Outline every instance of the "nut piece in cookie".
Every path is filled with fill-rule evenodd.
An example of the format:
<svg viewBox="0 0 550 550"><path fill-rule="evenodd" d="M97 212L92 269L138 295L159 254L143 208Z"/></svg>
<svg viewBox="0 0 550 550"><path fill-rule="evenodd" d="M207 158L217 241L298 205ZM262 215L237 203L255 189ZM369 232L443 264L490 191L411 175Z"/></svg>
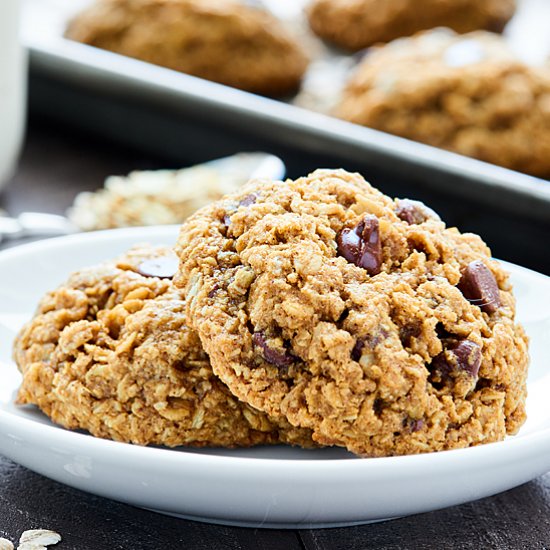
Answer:
<svg viewBox="0 0 550 550"><path fill-rule="evenodd" d="M35 404L55 422L67 428L87 430L95 436L139 444L210 446L241 446L283 442L312 446L308 430L294 429L286 422L274 422L266 415L239 401L214 374L196 333L187 326L184 313L185 302L180 291L174 287L171 280L177 268L177 261L171 250L165 247L141 247L132 250L115 260L73 273L66 283L43 298L33 319L20 332L14 345L14 357L24 377L18 395L19 404Z"/></svg>
<svg viewBox="0 0 550 550"><path fill-rule="evenodd" d="M550 177L550 70L529 66L516 59L499 36L481 31L461 36L439 29L373 49L358 66L347 85L334 114L346 120L541 177Z"/></svg>
<svg viewBox="0 0 550 550"><path fill-rule="evenodd" d="M257 181L197 212L182 228L177 247L181 267L174 282L186 292L188 319L210 356L212 368L238 398L276 418L285 418L294 426L312 429L314 440L325 445L340 445L364 457L419 453L464 447L503 439L507 433L515 433L525 420L527 341L522 328L514 322L514 301L507 275L479 237L446 227L437 214L420 202L390 199L371 186L360 175L338 170L318 170L307 177L283 182Z"/></svg>
<svg viewBox="0 0 550 550"><path fill-rule="evenodd" d="M69 24L65 34L68 38L97 47L226 85L269 96L282 96L296 91L307 66L307 58L302 47L275 17L266 11L249 6L237 0L219 0L208 2L201 0L97 0L94 4L75 17Z"/></svg>
<svg viewBox="0 0 550 550"><path fill-rule="evenodd" d="M346 0L313 0L308 7L308 16L311 28L318 36L346 49L356 51L380 42L387 42L400 37L409 36L419 31L439 27L448 27L460 33L483 29L500 33L515 11L515 0Z"/></svg>

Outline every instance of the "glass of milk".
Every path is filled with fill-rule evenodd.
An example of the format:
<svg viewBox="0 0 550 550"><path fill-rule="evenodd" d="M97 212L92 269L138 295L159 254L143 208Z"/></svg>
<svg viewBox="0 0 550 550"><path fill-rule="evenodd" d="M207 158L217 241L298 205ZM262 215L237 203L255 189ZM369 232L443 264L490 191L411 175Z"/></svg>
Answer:
<svg viewBox="0 0 550 550"><path fill-rule="evenodd" d="M13 173L15 166L23 135L24 119L26 100L26 56L20 40L20 11L22 0L0 0L0 187L4 185Z"/></svg>

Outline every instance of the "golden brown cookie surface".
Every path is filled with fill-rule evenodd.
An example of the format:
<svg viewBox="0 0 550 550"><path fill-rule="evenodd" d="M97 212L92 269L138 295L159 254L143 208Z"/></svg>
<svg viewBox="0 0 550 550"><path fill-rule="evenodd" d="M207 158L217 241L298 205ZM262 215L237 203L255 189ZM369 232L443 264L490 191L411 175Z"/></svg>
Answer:
<svg viewBox="0 0 550 550"><path fill-rule="evenodd" d="M550 70L528 66L516 59L498 36L482 32L459 36L440 29L397 41L377 49L363 60L350 80L335 115L353 122L538 176L550 177Z"/></svg>
<svg viewBox="0 0 550 550"><path fill-rule="evenodd" d="M361 176L341 171L318 170L308 177L286 182L252 182L243 190L199 211L183 226L177 249L181 262L176 284L186 288L189 317L211 359L214 370L237 397L276 417L281 414L294 425L312 429L317 442L344 446L359 455L380 456L450 449L499 440L518 430L525 418L527 347L523 329L514 323L514 302L507 276L478 236L447 228L433 211L413 201L394 201L372 188Z"/></svg>
<svg viewBox="0 0 550 550"><path fill-rule="evenodd" d="M463 33L479 29L485 29L500 33L515 11L515 0L313 0L308 9L308 14L311 27L319 36L349 50L359 50L380 42L387 42L403 36L409 36L421 30L442 26L451 28L458 32Z"/></svg>
<svg viewBox="0 0 550 550"><path fill-rule="evenodd" d="M256 9L236 0L217 0L210 2L199 0L100 0L80 14L69 25L65 35L71 39L192 75L260 94L278 96L296 91L307 65L307 59L301 47L276 18L260 9Z"/></svg>
<svg viewBox="0 0 550 550"><path fill-rule="evenodd" d="M177 266L177 260L169 248L161 247L143 247L134 249L116 260L74 273L66 283L44 297L33 319L21 331L14 346L14 356L24 377L17 399L22 404L36 404L57 423L71 429L84 429L96 436L139 444L210 446L239 446L283 442L312 445L307 432L274 423L264 414L238 401L213 373L197 335L185 324L184 303L181 294L173 285L171 279Z"/></svg>

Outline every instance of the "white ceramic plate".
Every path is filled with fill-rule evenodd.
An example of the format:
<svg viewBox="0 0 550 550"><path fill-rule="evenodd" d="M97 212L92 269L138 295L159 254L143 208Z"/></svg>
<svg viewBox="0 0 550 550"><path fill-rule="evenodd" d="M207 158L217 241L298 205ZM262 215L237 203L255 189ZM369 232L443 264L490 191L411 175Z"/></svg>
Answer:
<svg viewBox="0 0 550 550"><path fill-rule="evenodd" d="M331 449L309 451L282 447L268 447L246 450L205 450L145 448L95 438L56 427L34 408L13 406L13 398L21 378L10 356L12 340L19 327L31 315L41 294L65 280L69 271L112 257L139 242L172 244L178 232L176 227L128 229L70 236L31 244L0 253L0 452L17 462L48 477L80 489L127 503L193 519L222 523L269 527L315 527L357 524L432 510L481 498L514 487L550 470L550 375L547 343L550 336L550 278L509 264L518 301L518 315L531 338L532 362L529 377L528 420L518 435L502 442L468 449L413 456L373 459L357 459L341 450Z"/></svg>

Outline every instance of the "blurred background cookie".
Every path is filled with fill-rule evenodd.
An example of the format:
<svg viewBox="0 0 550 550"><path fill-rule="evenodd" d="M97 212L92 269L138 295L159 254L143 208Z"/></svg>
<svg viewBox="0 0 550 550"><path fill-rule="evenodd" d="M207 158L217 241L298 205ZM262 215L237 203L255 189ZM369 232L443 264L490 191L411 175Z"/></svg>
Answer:
<svg viewBox="0 0 550 550"><path fill-rule="evenodd" d="M198 0L100 0L74 18L68 25L65 36L77 41L209 80L263 95L280 96L296 91L307 65L307 57L301 46L275 17L266 11L235 0L217 0L209 2Z"/></svg>
<svg viewBox="0 0 550 550"><path fill-rule="evenodd" d="M534 175L545 177L550 175L550 70L525 64L514 56L500 36L482 31L461 35L439 29L425 32L410 38L398 40L374 50L365 57L352 76L335 113L343 119Z"/></svg>
<svg viewBox="0 0 550 550"><path fill-rule="evenodd" d="M418 31L441 26L450 27L458 32L463 33L478 29L485 29L500 33L515 11L515 0L313 0L308 8L309 22L314 32L320 37L341 47L351 50L359 50L379 42L387 42L399 37L411 35Z"/></svg>

